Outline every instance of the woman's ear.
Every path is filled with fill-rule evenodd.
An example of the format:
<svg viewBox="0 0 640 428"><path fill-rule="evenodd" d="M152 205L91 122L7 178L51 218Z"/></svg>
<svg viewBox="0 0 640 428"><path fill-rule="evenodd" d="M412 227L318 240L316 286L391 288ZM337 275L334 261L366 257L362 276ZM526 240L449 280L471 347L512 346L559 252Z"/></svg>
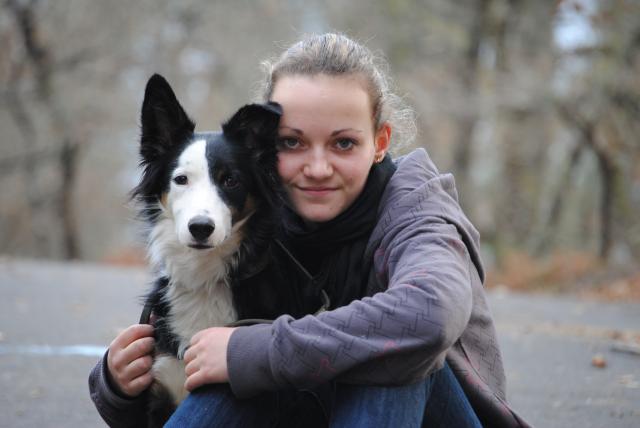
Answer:
<svg viewBox="0 0 640 428"><path fill-rule="evenodd" d="M374 159L376 163L382 161L389 147L391 138L391 133L392 129L391 126L388 122L384 122L376 132L374 141L375 145L375 154Z"/></svg>

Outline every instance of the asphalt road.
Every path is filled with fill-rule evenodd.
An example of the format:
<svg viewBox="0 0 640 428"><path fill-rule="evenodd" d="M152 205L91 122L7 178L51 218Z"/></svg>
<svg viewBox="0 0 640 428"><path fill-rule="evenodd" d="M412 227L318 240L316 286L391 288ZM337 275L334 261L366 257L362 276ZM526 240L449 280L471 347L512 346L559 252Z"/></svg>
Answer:
<svg viewBox="0 0 640 428"><path fill-rule="evenodd" d="M144 270L115 268L86 264L65 264L37 261L22 261L0 258L0 427L104 427L88 396L87 374L118 330L136 321L140 313L139 297L147 286L148 279ZM614 350L615 344L640 338L640 303L602 303L582 301L575 298L491 292L490 300L502 346L507 374L509 399L520 413L537 427L640 427L640 356ZM600 356L605 366L600 369L591 364L594 356Z"/></svg>

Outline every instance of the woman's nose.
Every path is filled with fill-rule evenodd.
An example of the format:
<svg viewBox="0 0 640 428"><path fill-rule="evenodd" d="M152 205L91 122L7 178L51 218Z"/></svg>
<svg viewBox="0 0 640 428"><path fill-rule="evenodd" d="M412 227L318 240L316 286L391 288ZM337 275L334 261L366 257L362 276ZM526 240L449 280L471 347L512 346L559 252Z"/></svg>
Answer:
<svg viewBox="0 0 640 428"><path fill-rule="evenodd" d="M331 164L324 151L314 150L310 155L303 169L303 172L307 177L315 179L322 179L327 178L332 175L333 171Z"/></svg>

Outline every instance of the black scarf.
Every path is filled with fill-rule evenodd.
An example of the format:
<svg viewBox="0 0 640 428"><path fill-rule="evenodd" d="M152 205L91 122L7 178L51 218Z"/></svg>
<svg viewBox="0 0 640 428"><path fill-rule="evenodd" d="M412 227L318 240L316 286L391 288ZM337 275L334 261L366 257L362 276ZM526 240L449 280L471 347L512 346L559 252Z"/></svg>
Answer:
<svg viewBox="0 0 640 428"><path fill-rule="evenodd" d="M365 296L372 260L362 260L371 233L377 221L377 213L381 197L388 182L397 168L390 157L386 156L382 162L372 166L363 190L350 207L335 218L327 222L310 224L305 222L290 208L285 206L281 225L280 238L284 244L313 276L312 284L290 284L294 287L314 287L313 294L319 293L322 288L328 295L333 309ZM285 264L282 268L292 270L290 278L297 278L293 271L297 269L294 265Z"/></svg>

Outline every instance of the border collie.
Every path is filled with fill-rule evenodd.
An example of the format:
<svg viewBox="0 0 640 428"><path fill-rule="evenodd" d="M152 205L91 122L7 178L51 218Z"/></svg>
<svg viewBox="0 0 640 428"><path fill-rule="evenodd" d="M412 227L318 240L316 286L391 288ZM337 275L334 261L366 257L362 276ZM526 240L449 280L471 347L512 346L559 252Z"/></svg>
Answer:
<svg viewBox="0 0 640 428"><path fill-rule="evenodd" d="M251 284L243 290L235 284L264 270L272 242L275 203L279 201L275 142L281 110L277 104L250 104L239 109L222 127L222 132L194 132L195 126L183 109L167 81L161 75L154 75L148 80L142 105L140 154L143 173L139 184L131 194L140 203L140 214L149 226L148 247L150 263L157 279L147 298L141 322L148 322L149 313L153 311L156 342L153 370L155 380L150 390L149 403L149 426L162 425L187 393L183 387L185 380L184 365L181 359L194 333L209 327L225 325L237 320L238 316L273 317L292 309L282 301L290 299L289 290L278 290L268 285Z"/></svg>

